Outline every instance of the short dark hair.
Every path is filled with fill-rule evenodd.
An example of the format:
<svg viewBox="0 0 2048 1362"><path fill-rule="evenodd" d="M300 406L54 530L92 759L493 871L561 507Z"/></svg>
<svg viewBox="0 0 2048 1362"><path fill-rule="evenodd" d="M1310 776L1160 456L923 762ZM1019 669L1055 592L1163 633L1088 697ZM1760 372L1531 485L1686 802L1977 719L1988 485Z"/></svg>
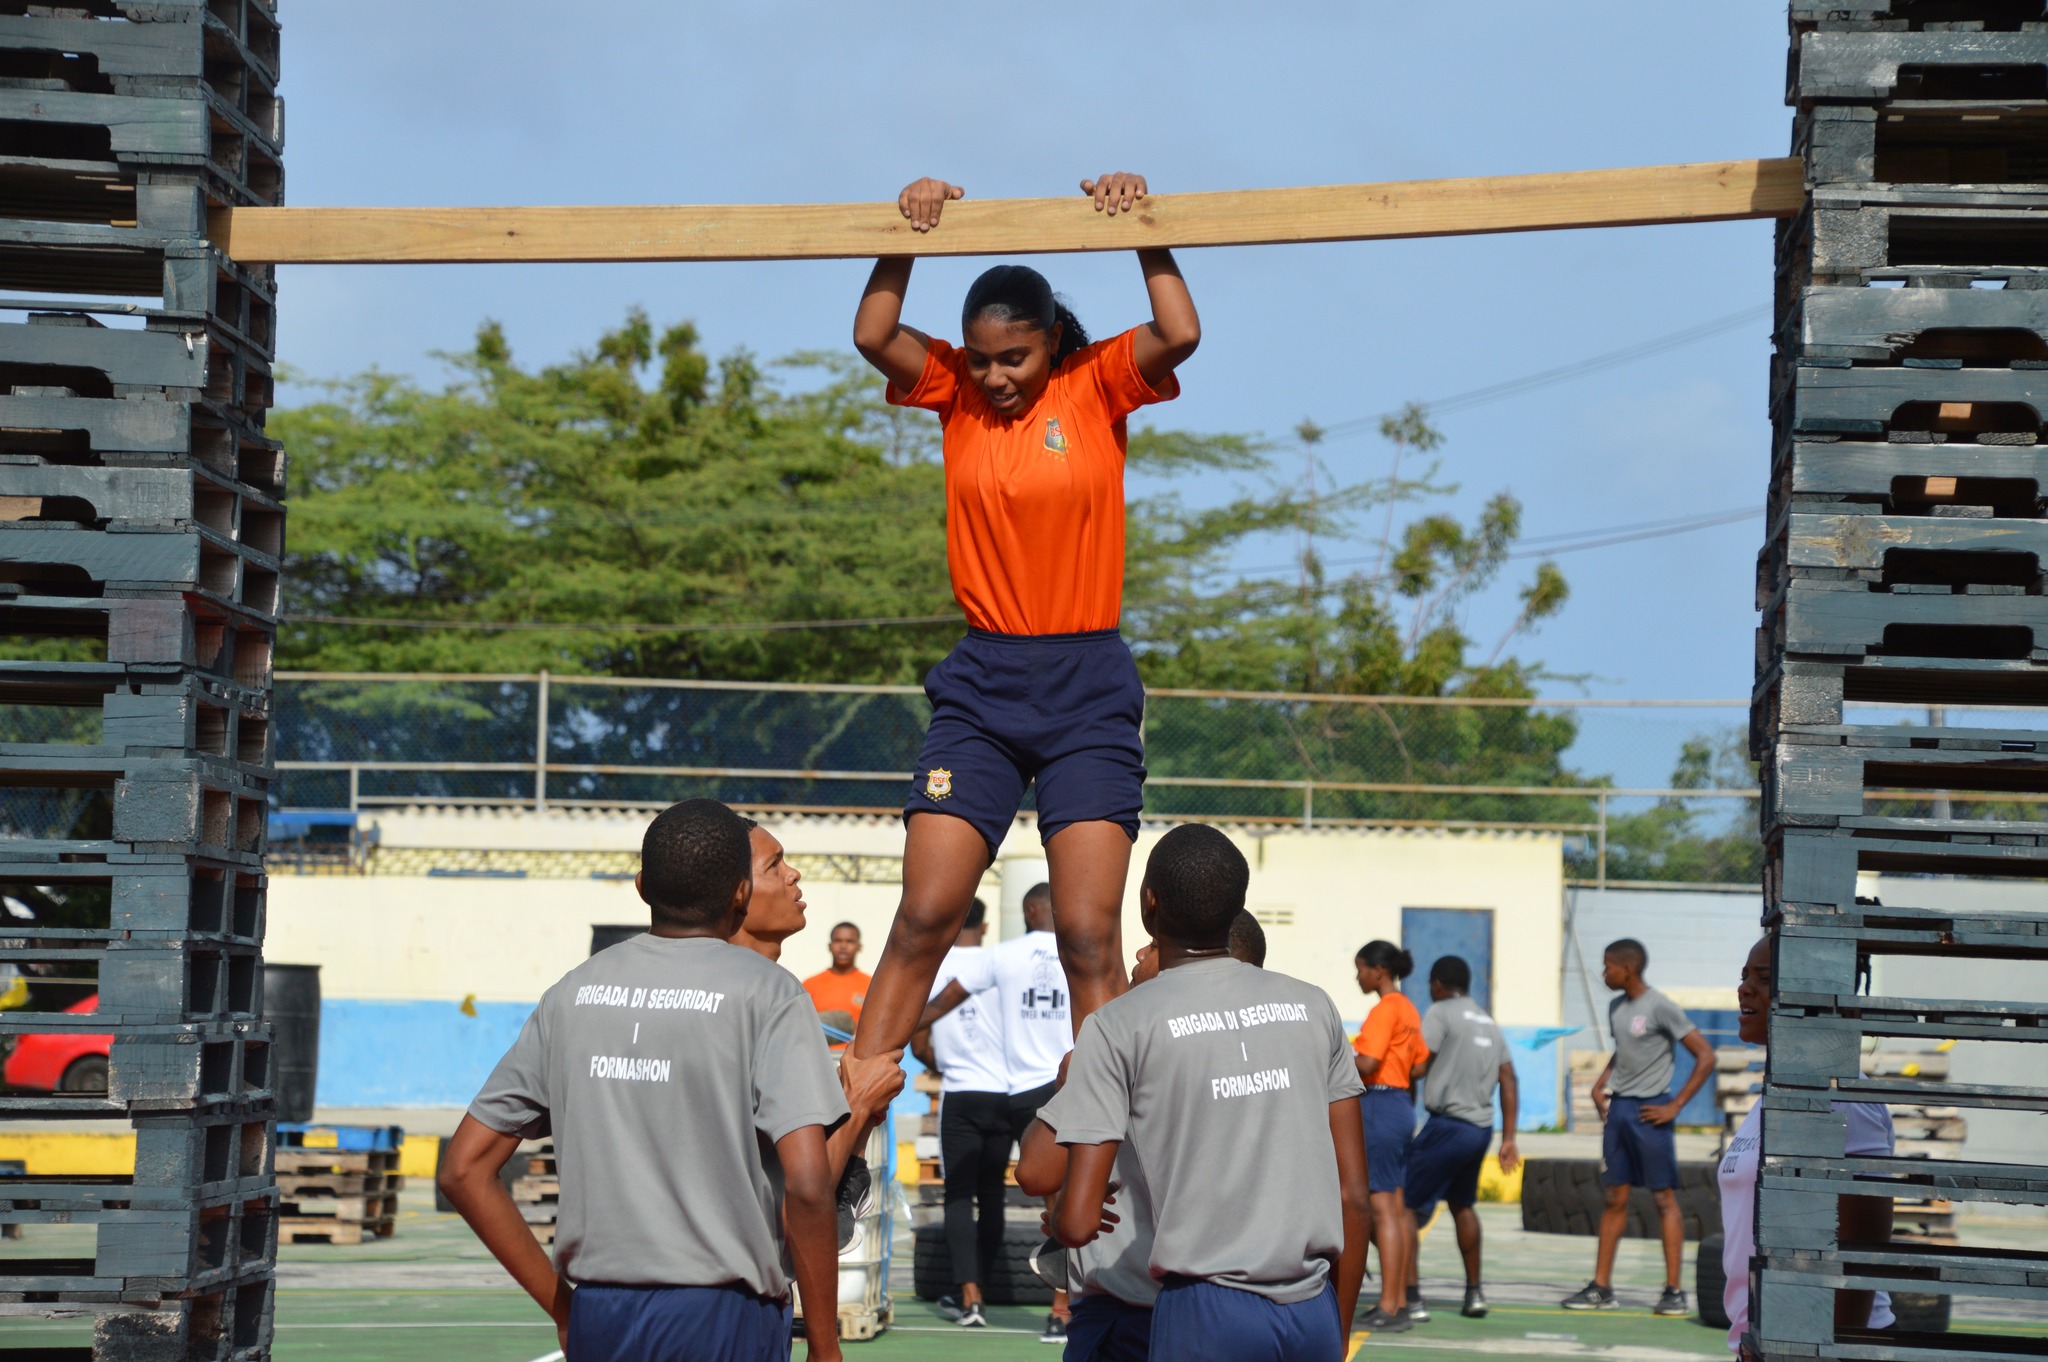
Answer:
<svg viewBox="0 0 2048 1362"><path fill-rule="evenodd" d="M1376 938L1360 948L1355 957L1357 963L1384 970L1397 980L1405 979L1413 972L1414 964L1412 955L1407 951L1386 940Z"/></svg>
<svg viewBox="0 0 2048 1362"><path fill-rule="evenodd" d="M1049 900L1052 895L1051 887L1048 882L1039 882L1026 891L1022 901L1026 902L1039 899Z"/></svg>
<svg viewBox="0 0 2048 1362"><path fill-rule="evenodd" d="M828 933L828 938L843 929L852 931L857 938L861 938L861 931L858 925L850 921L841 921L833 926Z"/></svg>
<svg viewBox="0 0 2048 1362"><path fill-rule="evenodd" d="M1249 910L1240 909L1231 922L1228 937L1228 951L1234 958L1256 967L1263 967L1267 952L1267 945L1262 926Z"/></svg>
<svg viewBox="0 0 2048 1362"><path fill-rule="evenodd" d="M987 910L985 902L977 896L972 901L963 923L963 930L978 928L985 924Z"/></svg>
<svg viewBox="0 0 2048 1362"><path fill-rule="evenodd" d="M646 830L641 851L641 888L657 924L691 929L718 926L741 890L752 883L752 857L748 829L738 814L718 801L700 798L680 802L659 813Z"/></svg>
<svg viewBox="0 0 2048 1362"><path fill-rule="evenodd" d="M1169 830L1149 855L1143 883L1153 891L1163 931L1185 945L1197 947L1227 946L1234 918L1242 910L1249 881L1249 865L1242 853L1223 832L1206 825L1184 824Z"/></svg>
<svg viewBox="0 0 2048 1362"><path fill-rule="evenodd" d="M1621 938L1610 943L1603 952L1603 956L1615 956L1625 965L1635 970L1639 973L1647 968L1648 958L1647 950L1641 942L1633 938Z"/></svg>
<svg viewBox="0 0 2048 1362"><path fill-rule="evenodd" d="M1431 966L1429 976L1431 982L1441 984L1448 989L1460 993L1469 993L1472 978L1470 966L1463 958L1455 955L1446 955L1438 958Z"/></svg>

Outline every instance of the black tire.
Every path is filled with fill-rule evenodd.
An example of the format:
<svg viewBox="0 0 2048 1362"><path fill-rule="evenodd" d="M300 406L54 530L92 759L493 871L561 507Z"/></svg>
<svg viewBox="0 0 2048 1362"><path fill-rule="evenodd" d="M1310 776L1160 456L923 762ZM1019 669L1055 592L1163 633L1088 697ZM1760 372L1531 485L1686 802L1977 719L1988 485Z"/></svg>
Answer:
<svg viewBox="0 0 2048 1362"><path fill-rule="evenodd" d="M1002 1258L992 1271L990 1281L982 1283L985 1301L994 1305L1050 1305L1054 1291L1030 1270L1029 1259L1044 1237L1036 1226L1013 1223L1006 1226ZM929 1301L956 1290L942 1223L918 1226L914 1232L913 1282L917 1297Z"/></svg>
<svg viewBox="0 0 2048 1362"><path fill-rule="evenodd" d="M109 1087L109 1061L107 1056L89 1055L73 1061L66 1069L60 1079L58 1091L73 1094L105 1094Z"/></svg>
<svg viewBox="0 0 2048 1362"><path fill-rule="evenodd" d="M1525 1161L1522 1188L1522 1227L1526 1232L1579 1235L1597 1235L1606 1195L1598 1159L1532 1159ZM1711 1161L1690 1161L1679 1164L1680 1183L1677 1192L1686 1239L1695 1241L1720 1229L1717 1165ZM1651 1239L1661 1238L1661 1224L1652 1193L1640 1188L1631 1191L1625 1237Z"/></svg>
<svg viewBox="0 0 2048 1362"><path fill-rule="evenodd" d="M1939 1293L1895 1292L1890 1294L1895 1321L1891 1331L1900 1334L1944 1334L1950 1329L1952 1297Z"/></svg>
<svg viewBox="0 0 2048 1362"><path fill-rule="evenodd" d="M1699 1318L1704 1325L1724 1330L1730 1325L1724 1302L1726 1279L1722 1257L1725 1239L1719 1233L1700 1239L1697 1250L1695 1268L1695 1297Z"/></svg>

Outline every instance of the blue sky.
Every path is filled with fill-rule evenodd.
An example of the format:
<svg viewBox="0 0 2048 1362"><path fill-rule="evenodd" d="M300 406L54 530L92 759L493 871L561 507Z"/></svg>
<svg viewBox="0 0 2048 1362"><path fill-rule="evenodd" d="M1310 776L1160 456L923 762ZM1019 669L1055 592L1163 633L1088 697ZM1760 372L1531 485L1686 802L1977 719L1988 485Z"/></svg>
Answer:
<svg viewBox="0 0 2048 1362"><path fill-rule="evenodd" d="M288 201L301 205L795 202L884 199L920 173L952 178L977 198L1055 194L1104 169L1139 169L1160 192L1544 171L1785 154L1783 0L1721 0L1711 5L1569 3L1117 4L754 3L738 7L621 2L570 9L531 0L299 0L285 9ZM1754 223L1182 253L1206 336L1161 424L1285 437L1304 416L1326 425L1514 378L1769 302L1773 229ZM694 319L713 352L846 348L864 263L466 267L286 267L280 282L280 358L305 375L338 376L373 366L434 378L433 350L463 349L481 318L502 320L520 359L547 362L587 345L637 303L661 322ZM1762 505L1768 461L1768 326L1762 319L1701 344L1444 418L1446 475L1462 482L1461 509L1503 488L1522 498L1528 535L1549 536ZM1761 519L1559 557L1574 589L1570 607L1521 648L1599 697L1745 696L1752 669L1752 571ZM1143 291L1129 256L1063 256L1036 261L1099 335L1142 320ZM908 318L950 335L974 260L920 264ZM1383 473L1386 448L1370 435L1326 445L1327 461L1346 479ZM1471 608L1469 630L1487 651L1517 609L1509 581ZM1241 567L1286 564L1288 543L1248 546ZM1180 489L1192 501L1222 497L1229 484L1210 478ZM1330 558L1366 556L1366 545L1324 544Z"/></svg>

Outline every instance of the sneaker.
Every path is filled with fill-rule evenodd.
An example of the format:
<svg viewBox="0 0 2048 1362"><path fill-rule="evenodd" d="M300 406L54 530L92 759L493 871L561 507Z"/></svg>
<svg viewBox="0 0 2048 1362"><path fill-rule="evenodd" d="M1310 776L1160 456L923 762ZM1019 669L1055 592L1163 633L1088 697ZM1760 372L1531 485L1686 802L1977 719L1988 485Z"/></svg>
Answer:
<svg viewBox="0 0 2048 1362"><path fill-rule="evenodd" d="M1461 1315L1470 1318L1485 1318L1488 1312L1488 1306L1481 1287L1477 1285L1468 1285L1465 1290Z"/></svg>
<svg viewBox="0 0 2048 1362"><path fill-rule="evenodd" d="M1418 1288L1410 1288L1403 1314L1414 1323L1427 1323L1431 1317L1426 1302Z"/></svg>
<svg viewBox="0 0 2048 1362"><path fill-rule="evenodd" d="M1663 1291L1652 1313L1661 1316L1689 1316L1691 1312L1686 1292L1681 1287L1667 1286Z"/></svg>
<svg viewBox="0 0 2048 1362"><path fill-rule="evenodd" d="M956 1320L958 1326L964 1328L979 1328L986 1327L986 1320L979 1302L965 1307Z"/></svg>
<svg viewBox="0 0 2048 1362"><path fill-rule="evenodd" d="M1064 1247L1055 1240L1047 1236L1032 1252L1028 1260L1030 1270L1044 1283L1056 1291L1068 1289L1068 1279Z"/></svg>
<svg viewBox="0 0 2048 1362"><path fill-rule="evenodd" d="M1406 1311L1390 1315L1377 1305L1369 1314L1356 1322L1357 1329L1372 1333L1391 1333L1406 1332L1414 1326Z"/></svg>
<svg viewBox="0 0 2048 1362"><path fill-rule="evenodd" d="M1612 1288L1589 1281L1585 1288L1559 1302L1567 1310L1615 1309L1619 1306Z"/></svg>
<svg viewBox="0 0 2048 1362"><path fill-rule="evenodd" d="M935 1303L935 1308L940 1315L950 1321L957 1321L963 1316L964 1309L958 1296L946 1294L938 1297Z"/></svg>
<svg viewBox="0 0 2048 1362"><path fill-rule="evenodd" d="M1068 1318L1057 1314L1049 1314L1045 1328L1039 1339L1040 1343L1053 1344L1064 1344L1067 1339Z"/></svg>
<svg viewBox="0 0 2048 1362"><path fill-rule="evenodd" d="M877 1209L873 1179L866 1160L858 1155L850 1158L837 1190L837 1220L839 1252L843 1256L856 1246L856 1241L862 1237L860 1222Z"/></svg>

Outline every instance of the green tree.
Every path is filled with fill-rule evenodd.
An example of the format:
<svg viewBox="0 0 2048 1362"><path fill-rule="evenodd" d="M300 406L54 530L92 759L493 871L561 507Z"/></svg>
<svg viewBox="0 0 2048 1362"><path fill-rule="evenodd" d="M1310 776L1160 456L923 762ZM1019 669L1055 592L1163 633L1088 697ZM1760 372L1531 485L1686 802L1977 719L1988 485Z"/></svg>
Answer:
<svg viewBox="0 0 2048 1362"><path fill-rule="evenodd" d="M1676 796L1660 799L1648 810L1609 818L1606 873L1609 880L1760 884L1763 851L1756 831L1758 808L1756 799L1717 798L1689 800ZM1718 734L1699 734L1685 741L1669 781L1675 790L1736 790L1757 788L1757 768L1748 756L1746 733L1735 730ZM1591 848L1574 856L1570 869L1573 873L1590 878L1596 871Z"/></svg>

